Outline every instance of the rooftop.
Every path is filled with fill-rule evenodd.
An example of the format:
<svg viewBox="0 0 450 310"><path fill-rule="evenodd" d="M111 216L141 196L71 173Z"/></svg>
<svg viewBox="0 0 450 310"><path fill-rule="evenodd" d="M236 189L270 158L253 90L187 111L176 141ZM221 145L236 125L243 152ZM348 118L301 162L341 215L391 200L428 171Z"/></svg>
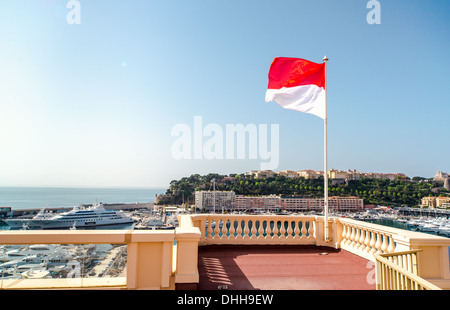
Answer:
<svg viewBox="0 0 450 310"><path fill-rule="evenodd" d="M212 245L199 247L199 257L198 261L199 279L198 290L215 290L219 289L238 290L376 290L374 274L375 264L365 259L344 250L340 250L329 247L313 246L294 246L252 245L248 246L240 245Z"/></svg>
<svg viewBox="0 0 450 310"><path fill-rule="evenodd" d="M126 248L126 263L125 268L116 274L102 274L72 265L66 277L38 278L25 273L16 274L8 269L0 284L0 289L73 289L84 288L142 290L177 290L181 289L214 290L291 290L382 290L401 289L428 290L450 289L450 275L449 254L450 238L410 231L344 218L332 217L326 222L322 216L199 214L179 216L179 226L174 230L66 230L52 231L30 230L9 230L0 232L5 251L9 245L45 244L110 244ZM84 262L84 255L89 255L85 247L79 247L83 254L75 257Z"/></svg>

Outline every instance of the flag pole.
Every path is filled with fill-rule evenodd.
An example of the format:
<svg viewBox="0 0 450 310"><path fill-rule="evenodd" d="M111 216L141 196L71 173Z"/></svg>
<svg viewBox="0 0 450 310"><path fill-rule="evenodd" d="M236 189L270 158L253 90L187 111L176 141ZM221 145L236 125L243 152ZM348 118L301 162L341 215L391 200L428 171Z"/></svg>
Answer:
<svg viewBox="0 0 450 310"><path fill-rule="evenodd" d="M325 107L324 130L324 237L325 241L329 241L328 230L328 161L327 138L327 91L328 93L327 84L327 63L328 59L326 55L323 59L325 66Z"/></svg>

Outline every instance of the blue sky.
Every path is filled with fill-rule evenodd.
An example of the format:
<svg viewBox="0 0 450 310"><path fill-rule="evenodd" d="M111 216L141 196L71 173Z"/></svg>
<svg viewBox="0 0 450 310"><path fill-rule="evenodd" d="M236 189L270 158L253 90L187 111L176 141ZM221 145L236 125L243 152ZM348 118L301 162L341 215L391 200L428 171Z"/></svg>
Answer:
<svg viewBox="0 0 450 310"><path fill-rule="evenodd" d="M256 1L252 0L129 1L81 0L81 24L68 25L66 0L0 1L0 6L0 148L0 186L94 186L166 187L171 180L197 173L239 173L259 168L261 160L246 159L222 160L175 160L170 152L174 139L170 130L179 123L193 127L194 116L201 116L204 124L217 124L225 130L226 124L279 124L279 163L277 171L310 169L323 170L323 121L315 116L291 111L264 101L269 67L274 57L297 57L319 62L328 55L328 127L329 169L356 169L362 172L401 172L411 176L431 177L439 170L450 172L448 133L450 129L449 73L450 23L448 17L450 2L444 0L424 1L381 0L381 25L367 24L367 1L335 0Z"/></svg>

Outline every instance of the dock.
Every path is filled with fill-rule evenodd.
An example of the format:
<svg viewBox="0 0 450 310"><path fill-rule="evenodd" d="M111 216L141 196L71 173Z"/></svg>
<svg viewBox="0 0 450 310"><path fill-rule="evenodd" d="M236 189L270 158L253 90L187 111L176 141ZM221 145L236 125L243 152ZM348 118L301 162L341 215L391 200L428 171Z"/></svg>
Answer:
<svg viewBox="0 0 450 310"><path fill-rule="evenodd" d="M127 249L126 245L121 245L123 246L114 247L105 257L99 264L94 267L90 273L94 277L108 277L117 276L125 270L126 264L126 257Z"/></svg>

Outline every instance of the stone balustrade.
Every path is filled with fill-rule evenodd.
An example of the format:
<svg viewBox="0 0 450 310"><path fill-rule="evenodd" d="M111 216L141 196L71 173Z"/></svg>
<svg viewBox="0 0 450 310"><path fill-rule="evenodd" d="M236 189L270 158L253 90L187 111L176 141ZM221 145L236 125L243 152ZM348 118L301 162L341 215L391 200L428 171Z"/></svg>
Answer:
<svg viewBox="0 0 450 310"><path fill-rule="evenodd" d="M425 279L431 283L445 289L450 289L449 252L450 238L398 229L345 218L330 217L328 223L324 223L324 217L320 216L254 215L220 214L196 214L179 216L180 225L173 231L132 231L110 230L78 231L0 231L1 244L43 244L47 243L82 244L126 244L128 249L126 278L106 279L102 278L82 280L86 287L93 287L131 289L169 289L194 287L199 280L198 269L198 246L217 245L310 245L331 247L345 250L375 262L375 256L404 251L418 250L417 276ZM32 280L23 280L19 282L12 280L2 280L2 288L47 288L62 287L69 288L62 279L42 279L38 281ZM328 229L329 240L324 239L324 229Z"/></svg>
<svg viewBox="0 0 450 310"><path fill-rule="evenodd" d="M200 245L217 244L297 244L320 245L324 244L323 235L323 222L321 217L311 216L302 217L273 215L241 215L219 214L203 214L191 216L195 227L199 228L201 232Z"/></svg>

